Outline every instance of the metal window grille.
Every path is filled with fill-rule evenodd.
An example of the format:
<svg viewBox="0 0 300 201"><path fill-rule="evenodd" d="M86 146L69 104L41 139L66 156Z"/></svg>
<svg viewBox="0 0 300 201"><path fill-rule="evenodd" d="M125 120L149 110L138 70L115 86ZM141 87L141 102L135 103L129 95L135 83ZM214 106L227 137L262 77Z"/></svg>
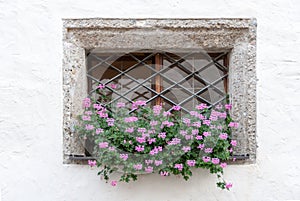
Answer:
<svg viewBox="0 0 300 201"><path fill-rule="evenodd" d="M137 100L145 100L148 105L154 105L161 104L167 110L171 110L172 106L176 105L180 105L183 112L190 112L198 103L206 103L210 108L225 100L227 91L228 65L227 52L206 54L202 51L188 50L190 51L157 51L151 50L129 51L118 52L114 51L103 51L95 49L87 53L87 67L88 95L96 100L101 104L115 104L118 102L131 103ZM104 101L102 94L96 93L98 84L104 84L108 91L107 95L108 99ZM117 85L115 89L111 84Z"/></svg>

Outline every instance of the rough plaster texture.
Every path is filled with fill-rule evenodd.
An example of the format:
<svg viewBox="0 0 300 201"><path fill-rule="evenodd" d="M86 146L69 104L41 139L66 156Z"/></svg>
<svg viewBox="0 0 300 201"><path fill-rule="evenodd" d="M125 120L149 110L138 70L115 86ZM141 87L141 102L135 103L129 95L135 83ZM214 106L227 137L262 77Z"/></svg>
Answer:
<svg viewBox="0 0 300 201"><path fill-rule="evenodd" d="M187 200L249 200L253 201L276 200L300 200L300 169L299 152L300 142L299 135L300 87L299 61L300 37L300 3L296 0L268 0L264 1L252 0L246 2L237 0L197 1L160 1L155 0L147 1L130 0L125 2L117 0L107 1L52 1L0 1L0 25L1 64L0 87L0 145L0 184L2 201L37 200L64 200L68 201L83 200L127 200L131 201L140 200L182 201ZM214 177L203 171L197 171L189 183L173 177L162 179L155 175L142 177L137 183L121 184L114 188L100 181L96 174L96 170L92 171L88 166L63 164L63 148L62 127L63 113L62 78L62 18L89 18L87 17L132 18L164 18L168 17L177 18L247 18L256 17L258 22L257 35L257 138L258 146L256 163L248 165L230 165L224 176L235 184L231 192L221 191L215 188Z"/></svg>
<svg viewBox="0 0 300 201"><path fill-rule="evenodd" d="M82 111L82 99L87 96L86 81L85 75L86 71L85 50L96 48L117 50L120 49L187 49L191 48L217 52L228 51L230 64L229 65L229 92L233 106L233 112L232 116L239 122L240 128L234 135L237 140L239 145L235 150L234 155L241 155L249 154L252 162L254 161L256 154L256 141L255 137L256 125L256 33L256 19L99 19L95 19L67 19L63 20L64 24L63 31L63 44L64 48L63 71L64 107L64 155L66 163L74 162L68 160L69 155L84 155L84 149L81 142L72 128L76 121L77 117Z"/></svg>

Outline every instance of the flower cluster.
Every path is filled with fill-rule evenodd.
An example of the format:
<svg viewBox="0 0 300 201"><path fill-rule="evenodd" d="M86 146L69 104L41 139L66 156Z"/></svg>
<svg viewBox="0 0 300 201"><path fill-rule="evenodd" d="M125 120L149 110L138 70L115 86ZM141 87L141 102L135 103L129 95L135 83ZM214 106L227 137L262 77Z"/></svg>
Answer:
<svg viewBox="0 0 300 201"><path fill-rule="evenodd" d="M192 174L191 168L201 168L208 169L212 174L216 174L219 180L216 185L223 189L229 189L233 184L225 182L222 178L223 170L227 166L226 162L229 158L234 146L237 146L237 141L232 139L230 130L238 127L238 123L233 121L228 113L231 108L231 104L219 105L213 109L208 109L207 105L203 103L196 106L194 111L184 115L179 105L175 105L167 112L161 105L147 106L147 101L137 100L129 105L122 102L107 106L99 104L89 98L83 100L84 113L80 117L80 121L76 129L84 139L89 139L94 142L95 146L92 154L95 160L89 160L88 164L92 167L96 166L101 168L99 174L104 176L104 180L109 180L109 175L116 171L122 171L123 173L119 180L127 182L131 180L136 180L139 174L156 172L165 177L172 174L177 175L181 175L185 180L189 179ZM105 85L99 85L98 90L105 90ZM112 181L111 185L116 186L118 181ZM117 86L109 86L115 89Z"/></svg>

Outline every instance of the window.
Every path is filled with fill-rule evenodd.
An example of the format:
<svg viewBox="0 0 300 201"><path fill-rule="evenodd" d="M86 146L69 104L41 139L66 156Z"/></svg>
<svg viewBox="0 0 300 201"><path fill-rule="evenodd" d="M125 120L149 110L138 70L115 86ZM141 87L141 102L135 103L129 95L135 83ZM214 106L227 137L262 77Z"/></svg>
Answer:
<svg viewBox="0 0 300 201"><path fill-rule="evenodd" d="M63 41L64 51L63 69L64 73L64 163L78 162L79 156L86 156L87 154L74 132L73 126L76 121L76 117L81 111L81 100L88 95L102 101L95 92L95 88L99 83L106 84L118 84L118 89L110 88L110 102L130 102L138 99L146 100L149 105L162 104L166 109L170 109L173 105L178 104L182 106L184 112L189 112L196 104L205 103L212 106L226 99L226 94L229 94L233 105L233 112L232 116L240 122L241 128L234 134L239 143L239 147L233 153L239 157L246 159L245 155L250 156L246 161L253 162L256 155L256 142L255 138L256 122L255 92L256 88L255 57L256 24L254 19L134 19L65 19L64 24L64 37Z"/></svg>
<svg viewBox="0 0 300 201"><path fill-rule="evenodd" d="M95 93L99 84L103 84L107 86L110 91L108 104L113 104L117 102L130 103L136 100L146 100L148 105L162 105L166 110L170 110L174 105L180 105L184 113L188 112L195 108L197 104L204 103L211 107L225 100L226 98L228 70L226 63L227 53L219 53L211 54L212 58L206 53L202 51L188 50L174 53L174 52L147 50L135 52L117 52L109 51L103 52L100 50L95 49L87 53L87 67L88 95L99 101L99 103L103 103L99 94ZM108 86L118 86L116 89Z"/></svg>

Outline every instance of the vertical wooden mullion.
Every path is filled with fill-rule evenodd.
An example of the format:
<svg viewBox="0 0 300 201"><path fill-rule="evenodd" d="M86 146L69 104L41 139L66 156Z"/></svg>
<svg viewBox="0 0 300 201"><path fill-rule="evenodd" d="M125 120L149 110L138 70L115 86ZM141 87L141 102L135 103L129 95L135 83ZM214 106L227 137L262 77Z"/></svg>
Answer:
<svg viewBox="0 0 300 201"><path fill-rule="evenodd" d="M155 56L155 71L157 72L161 70L162 69L163 61L163 56L159 53L158 52ZM156 92L159 93L162 91L162 77L160 75L156 75L158 76L155 76L155 82L154 87ZM163 101L161 97L159 95L155 100L155 105L161 105Z"/></svg>

